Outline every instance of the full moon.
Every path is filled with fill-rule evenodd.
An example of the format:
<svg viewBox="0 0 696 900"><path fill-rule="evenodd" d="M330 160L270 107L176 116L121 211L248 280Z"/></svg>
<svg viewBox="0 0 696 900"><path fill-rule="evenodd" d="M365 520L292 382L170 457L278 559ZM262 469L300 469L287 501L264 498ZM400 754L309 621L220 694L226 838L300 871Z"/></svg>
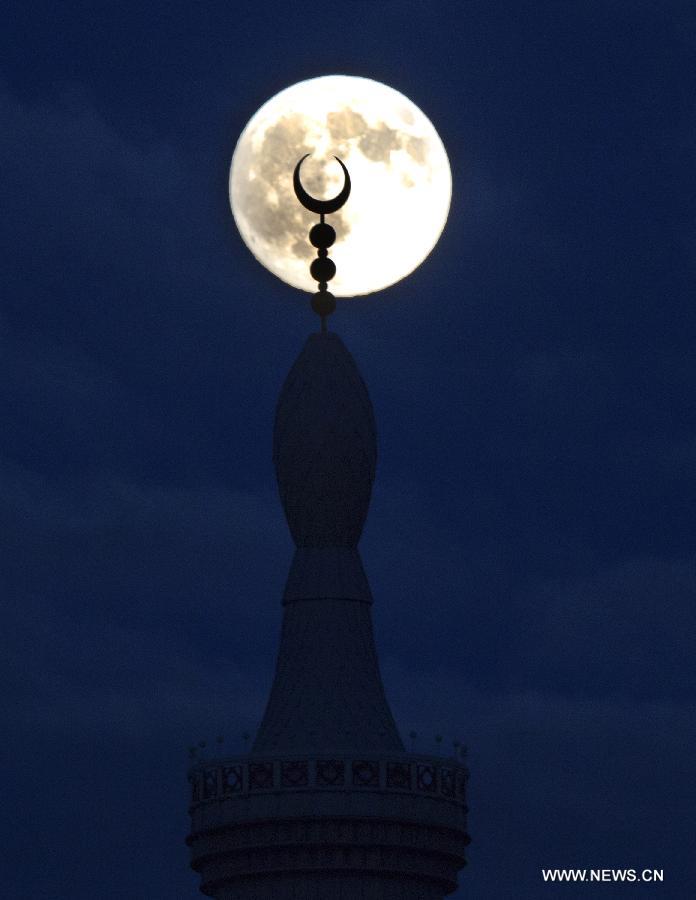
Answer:
<svg viewBox="0 0 696 900"><path fill-rule="evenodd" d="M343 187L343 173L334 155L345 163L353 184L349 199L338 212L326 218L338 235L329 253L338 270L328 289L337 297L353 297L384 289L410 274L431 253L445 225L451 198L451 175L447 154L435 128L419 108L401 93L377 81L359 77L330 75L299 82L279 92L257 111L241 134L233 154L229 184L232 211L243 240L260 263L285 282L304 291L314 292L318 289L308 270L316 253L307 236L318 216L305 210L296 199L292 182L293 171L301 156L312 154L302 165L302 183L308 192L319 199L333 197Z"/></svg>

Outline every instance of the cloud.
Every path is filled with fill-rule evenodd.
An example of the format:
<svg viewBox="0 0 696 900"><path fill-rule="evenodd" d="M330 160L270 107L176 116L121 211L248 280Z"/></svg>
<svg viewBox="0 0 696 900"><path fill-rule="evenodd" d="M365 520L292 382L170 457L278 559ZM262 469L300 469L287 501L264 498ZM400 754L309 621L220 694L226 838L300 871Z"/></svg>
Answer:
<svg viewBox="0 0 696 900"><path fill-rule="evenodd" d="M154 632L113 622L109 617L53 616L42 601L25 604L10 628L17 643L2 652L5 684L16 686L8 711L13 719L13 743L20 733L23 740L75 741L155 742L168 733L188 734L191 741L228 733L231 726L237 739L258 721L265 699L264 669L246 661L244 665L219 653L205 654L191 644L185 633Z"/></svg>
<svg viewBox="0 0 696 900"><path fill-rule="evenodd" d="M687 436L670 442L661 440L659 457L660 467L665 474L683 483L691 484L696 476L696 436Z"/></svg>
<svg viewBox="0 0 696 900"><path fill-rule="evenodd" d="M217 315L238 287L225 228L216 229L212 241L210 223L218 218L218 199L226 193L210 163L193 150L156 135L146 137L124 134L83 90L65 88L50 100L22 100L0 85L0 160L6 185L0 235L13 254L8 274L5 333L48 333L68 344L79 344L93 356L116 357L141 369L167 365L168 340L177 342L180 352L195 334L199 339L197 352L213 343L212 328L201 328L201 314ZM255 310L256 322L264 320L265 306ZM245 327L237 318L234 326Z"/></svg>
<svg viewBox="0 0 696 900"><path fill-rule="evenodd" d="M1 650L7 715L24 737L73 734L75 739L106 734L129 740L168 730L226 729L231 715L239 733L260 717L273 663L277 627L280 621L282 588L291 556L289 536L275 497L232 490L221 484L186 486L139 484L103 475L52 483L36 473L5 463L2 468L3 491L0 518L5 539L4 577L6 603Z"/></svg>
<svg viewBox="0 0 696 900"><path fill-rule="evenodd" d="M135 258L141 255L136 250L140 241L161 241L187 183L184 157L170 144L159 140L140 146L119 134L96 109L83 93L65 90L56 102L24 103L5 89L0 92L0 115L4 138L0 151L0 159L8 177L8 221L23 231L14 237L30 241L40 260L40 251L71 250L75 245L90 261L113 265L117 249L130 250Z"/></svg>
<svg viewBox="0 0 696 900"><path fill-rule="evenodd" d="M254 545L264 552L290 553L290 544L280 508L272 489L259 493L234 489L223 483L184 484L147 482L137 483L118 473L103 472L56 479L5 461L0 468L5 488L0 509L7 546L13 546L18 557L8 557L8 566L32 583L32 576L47 575L40 567L42 549L53 564L60 564L60 575L69 578L86 577L85 593L110 595L119 591L108 579L118 573L100 567L127 565L117 580L122 588L125 576L130 589L139 596L155 586L152 579L165 577L168 585L175 583L163 570L172 565L183 575L183 566L215 559L228 577L237 566L240 574L246 570L245 551ZM14 568L19 559L36 558L36 570ZM152 604L165 604L167 599L154 590ZM65 557L48 552L52 543ZM263 590L264 571L256 572ZM66 586L58 579L55 588L64 591ZM220 578L219 572L212 571L211 578ZM128 574L128 561L135 570ZM184 559L177 561L177 554L184 554Z"/></svg>
<svg viewBox="0 0 696 900"><path fill-rule="evenodd" d="M541 867L664 866L674 884L685 883L690 865L686 848L689 838L675 835L674 820L689 816L695 798L689 751L696 739L696 707L693 700L640 701L615 695L602 698L564 694L556 690L502 691L473 689L468 677L445 671L416 672L392 659L383 667L388 696L403 734L416 730L415 751L423 753L437 753L436 733L444 736L441 746L448 753L455 738L468 746L470 829L473 839L469 852L469 865L461 875L458 896L475 898L537 896Z"/></svg>
<svg viewBox="0 0 696 900"><path fill-rule="evenodd" d="M696 557L671 559L642 557L623 560L606 569L580 579L546 583L541 593L549 639L561 647L572 647L574 653L590 671L593 683L606 685L608 690L633 691L632 681L636 681L635 690L677 697L694 687L683 682L683 674L690 669L692 654L690 637L696 627Z"/></svg>
<svg viewBox="0 0 696 900"><path fill-rule="evenodd" d="M362 548L375 599L377 635L384 652L412 670L427 673L439 668L460 672L481 690L525 689L531 691L558 690L571 698L581 685L589 698L611 696L655 701L693 696L690 635L696 630L696 559L692 554L622 553L619 546L603 564L581 534L559 532L552 517L525 519L527 513L505 504L494 493L474 492L465 510L460 510L461 490L453 507L410 481L379 480Z"/></svg>

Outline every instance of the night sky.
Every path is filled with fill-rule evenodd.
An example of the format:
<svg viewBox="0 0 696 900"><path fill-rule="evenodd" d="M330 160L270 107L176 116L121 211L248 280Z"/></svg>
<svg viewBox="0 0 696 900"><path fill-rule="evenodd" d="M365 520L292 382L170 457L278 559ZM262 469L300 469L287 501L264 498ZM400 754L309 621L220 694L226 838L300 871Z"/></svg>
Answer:
<svg viewBox="0 0 696 900"><path fill-rule="evenodd" d="M3 813L0 894L8 900L181 900L197 897L198 877L188 869L187 748L202 739L237 754L263 714L279 636L282 592L293 548L276 493L271 447L274 410L282 380L316 322L305 296L266 273L243 245L228 209L227 172L237 136L256 109L278 90L302 79L337 72L381 80L410 97L436 125L451 159L454 189L450 218L437 248L411 277L378 295L340 303L331 323L352 352L370 389L378 425L380 458L372 506L361 549L375 598L373 612L385 686L403 735L417 731L416 751L435 750L434 734L469 745L471 847L457 897L498 900L550 897L691 897L694 886L696 550L695 262L696 8L690 2L557 2L139 3L9 3L0 35L1 307L0 578L2 582ZM544 886L540 867L664 868L664 885ZM389 209L384 209L384 242L390 241Z"/></svg>

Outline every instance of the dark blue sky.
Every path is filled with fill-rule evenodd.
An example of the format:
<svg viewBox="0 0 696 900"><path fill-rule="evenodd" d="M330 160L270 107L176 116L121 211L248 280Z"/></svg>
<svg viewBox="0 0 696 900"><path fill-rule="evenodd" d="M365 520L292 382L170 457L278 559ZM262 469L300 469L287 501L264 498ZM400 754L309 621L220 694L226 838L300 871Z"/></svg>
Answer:
<svg viewBox="0 0 696 900"><path fill-rule="evenodd" d="M2 895L10 900L121 900L196 897L198 880L187 868L187 745L223 732L229 753L243 749L242 733L259 722L272 674L291 542L275 492L270 442L275 402L283 379L314 323L305 297L267 274L242 245L227 207L227 168L238 134L258 106L281 88L309 76L338 72L380 79L409 96L434 122L450 155L455 189L449 223L434 253L410 278L379 295L340 304L332 323L354 354L372 394L380 436L378 480L361 550L376 599L374 613L385 684L402 732L418 731L417 750L430 751L436 731L470 745L472 842L461 898L690 896L693 890L696 582L695 246L696 12L689 2L489 2L425 3L9 3L0 36L0 125L2 288L0 319L2 674L4 707ZM663 886L544 887L541 866L665 868Z"/></svg>

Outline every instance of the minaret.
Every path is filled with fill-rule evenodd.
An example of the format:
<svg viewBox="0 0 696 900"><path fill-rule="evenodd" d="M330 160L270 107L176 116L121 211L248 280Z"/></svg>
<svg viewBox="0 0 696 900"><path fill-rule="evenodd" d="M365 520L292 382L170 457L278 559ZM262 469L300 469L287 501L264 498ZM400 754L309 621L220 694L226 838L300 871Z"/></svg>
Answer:
<svg viewBox="0 0 696 900"><path fill-rule="evenodd" d="M371 612L372 596L357 547L368 511L376 463L375 422L369 396L353 358L337 335L326 330L325 317L333 310L323 277L313 305L322 318L322 331L310 336L284 383L276 411L273 454L280 496L296 550L283 597L283 625L275 675L265 714L248 756L198 761L188 773L192 787L190 848L192 866L201 876L201 892L218 900L437 900L456 889L457 872L465 864L465 768L458 759L406 754L384 693L373 636ZM330 269L315 266L312 274L326 274ZM330 237L322 215L323 236Z"/></svg>

